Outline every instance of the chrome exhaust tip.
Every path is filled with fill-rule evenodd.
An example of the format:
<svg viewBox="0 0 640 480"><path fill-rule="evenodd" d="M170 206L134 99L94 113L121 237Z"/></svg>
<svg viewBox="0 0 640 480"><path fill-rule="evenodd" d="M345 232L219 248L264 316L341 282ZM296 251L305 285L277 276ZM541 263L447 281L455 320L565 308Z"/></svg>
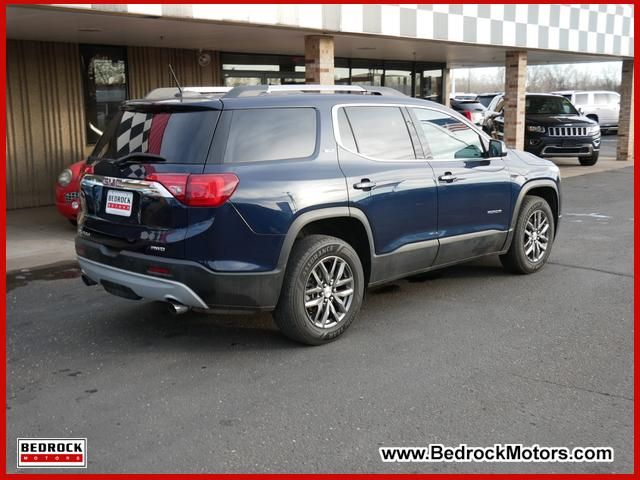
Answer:
<svg viewBox="0 0 640 480"><path fill-rule="evenodd" d="M191 308L178 302L169 300L168 302L170 311L172 314L179 315L187 313Z"/></svg>

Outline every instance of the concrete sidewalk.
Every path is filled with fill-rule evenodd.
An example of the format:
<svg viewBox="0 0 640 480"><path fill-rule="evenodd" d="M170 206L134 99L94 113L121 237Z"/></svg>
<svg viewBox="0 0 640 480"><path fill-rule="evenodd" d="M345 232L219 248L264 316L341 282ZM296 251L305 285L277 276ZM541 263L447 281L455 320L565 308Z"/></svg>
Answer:
<svg viewBox="0 0 640 480"><path fill-rule="evenodd" d="M36 208L7 211L7 272L16 270L40 267L56 263L75 260L74 242L75 228L65 219L57 213L55 207L42 207ZM618 161L610 154L615 154L615 145L616 137L604 137L601 156L597 164L592 167L582 167L575 158L559 159L552 159L556 164L560 166L562 178L566 178L633 166L634 162Z"/></svg>
<svg viewBox="0 0 640 480"><path fill-rule="evenodd" d="M68 220L61 216L53 206L33 208L7 211L6 240L6 272L17 270L34 268L75 259L74 240L76 229Z"/></svg>

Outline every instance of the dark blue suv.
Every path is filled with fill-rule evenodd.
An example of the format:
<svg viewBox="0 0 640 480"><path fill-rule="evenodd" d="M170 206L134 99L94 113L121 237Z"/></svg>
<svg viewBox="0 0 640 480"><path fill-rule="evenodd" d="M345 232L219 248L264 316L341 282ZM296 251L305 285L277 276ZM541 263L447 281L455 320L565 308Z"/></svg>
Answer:
<svg viewBox="0 0 640 480"><path fill-rule="evenodd" d="M504 266L515 273L533 273L544 265L549 256L560 218L560 180L558 167L529 153L508 150L452 110L435 103L407 97L389 89L348 86L235 87L224 94L172 89L145 99L126 102L96 146L89 160L92 170L83 177L76 249L86 285L100 284L110 293L132 299L167 301L177 313L192 308L213 311L273 311L276 323L288 337L307 344L321 344L336 338L347 329L359 311L367 287L491 254L499 254Z"/></svg>

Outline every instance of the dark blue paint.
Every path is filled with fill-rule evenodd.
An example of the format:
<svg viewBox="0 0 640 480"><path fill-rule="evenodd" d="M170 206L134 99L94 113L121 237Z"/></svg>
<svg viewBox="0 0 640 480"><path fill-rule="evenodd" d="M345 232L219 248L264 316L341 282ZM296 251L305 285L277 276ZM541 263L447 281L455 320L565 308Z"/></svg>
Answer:
<svg viewBox="0 0 640 480"><path fill-rule="evenodd" d="M227 110L241 108L285 107L303 106L316 108L320 119L316 152L311 158L253 163L221 164L219 122L206 165L154 165L157 171L201 173L232 172L238 176L240 183L230 202L218 208L189 208L172 199L141 199L141 216L130 220L109 217L103 213L104 187L83 188L88 213L81 227L91 233L94 239L117 250L134 250L142 253L196 261L216 272L262 272L276 269L285 237L296 218L308 211L338 206L361 210L369 222L374 243L374 255L387 254L412 243L486 230L509 230L516 198L524 183L534 178L546 178L559 181L557 168L548 162L532 156L510 152L505 158L445 161L419 159L412 161L382 161L365 158L343 149L335 143L330 109L337 104L376 103L430 106L462 118L454 112L434 103L406 97L386 97L347 95L314 95L307 94L236 98L197 103L198 108L210 108ZM355 190L352 185L366 178L377 183L372 191ZM438 183L437 178L446 172L458 176L459 180L452 184ZM150 245L163 245L168 249L162 254L149 250ZM252 140L247 131L247 142Z"/></svg>

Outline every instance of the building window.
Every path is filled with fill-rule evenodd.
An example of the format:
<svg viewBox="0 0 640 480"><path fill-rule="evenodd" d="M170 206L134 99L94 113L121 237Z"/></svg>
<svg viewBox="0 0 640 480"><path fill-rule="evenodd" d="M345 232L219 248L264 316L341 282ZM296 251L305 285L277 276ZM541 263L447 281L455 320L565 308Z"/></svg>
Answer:
<svg viewBox="0 0 640 480"><path fill-rule="evenodd" d="M442 72L443 64L405 61L338 58L334 58L334 80L336 85L388 86L408 95L428 99L442 103ZM294 56L263 54L221 53L222 73L225 86L270 85L305 83L305 65L303 56Z"/></svg>
<svg viewBox="0 0 640 480"><path fill-rule="evenodd" d="M222 67L222 74L225 86L281 85L301 83L305 83L305 59L301 56L292 56L261 54L246 54L226 53L221 55Z"/></svg>
<svg viewBox="0 0 640 480"><path fill-rule="evenodd" d="M111 120L118 111L120 103L126 100L128 96L127 85L127 72L126 47L89 45L81 45L80 48L85 101L86 144L95 144Z"/></svg>
<svg viewBox="0 0 640 480"><path fill-rule="evenodd" d="M438 102L443 104L442 92L443 88L442 81L442 68L434 69L424 69L420 70L416 67L415 92L415 96L421 98Z"/></svg>

